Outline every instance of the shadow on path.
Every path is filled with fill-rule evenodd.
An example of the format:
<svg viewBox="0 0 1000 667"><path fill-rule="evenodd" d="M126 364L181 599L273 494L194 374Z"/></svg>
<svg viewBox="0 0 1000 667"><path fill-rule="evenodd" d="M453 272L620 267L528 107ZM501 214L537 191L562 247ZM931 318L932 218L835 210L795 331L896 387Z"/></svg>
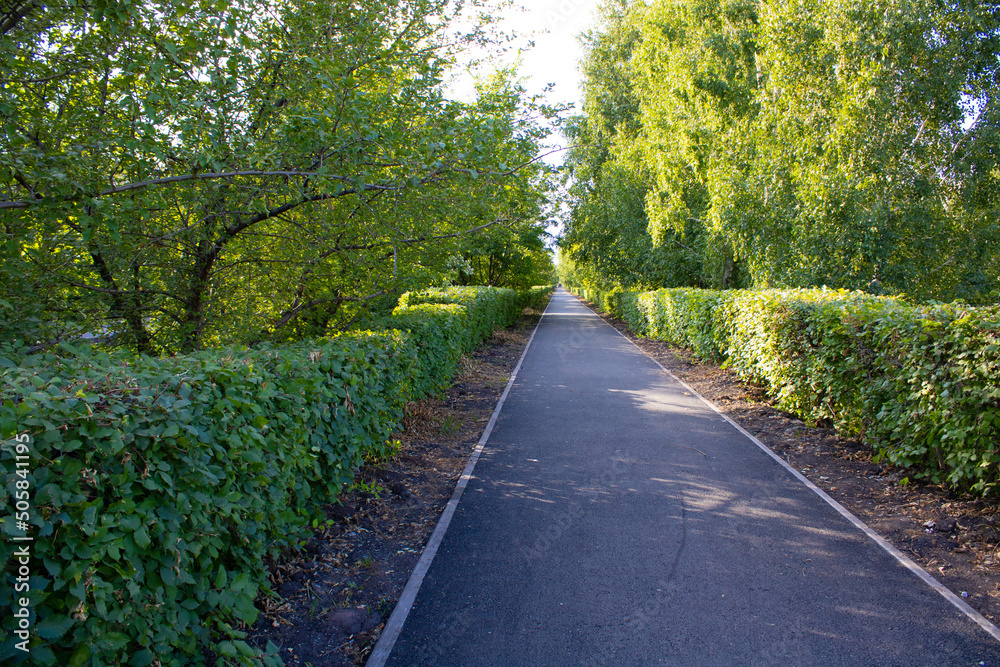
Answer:
<svg viewBox="0 0 1000 667"><path fill-rule="evenodd" d="M959 665L1000 665L1000 645L842 517L738 431L563 290L554 297L388 662L392 665Z"/></svg>

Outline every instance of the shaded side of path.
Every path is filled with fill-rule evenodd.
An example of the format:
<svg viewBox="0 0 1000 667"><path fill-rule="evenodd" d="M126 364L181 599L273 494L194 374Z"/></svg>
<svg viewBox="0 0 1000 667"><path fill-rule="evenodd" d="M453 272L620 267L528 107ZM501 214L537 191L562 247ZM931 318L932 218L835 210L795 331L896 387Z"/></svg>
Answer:
<svg viewBox="0 0 1000 667"><path fill-rule="evenodd" d="M552 301L390 657L389 665L790 665L999 665L1000 645L886 553L630 343L561 289Z"/></svg>

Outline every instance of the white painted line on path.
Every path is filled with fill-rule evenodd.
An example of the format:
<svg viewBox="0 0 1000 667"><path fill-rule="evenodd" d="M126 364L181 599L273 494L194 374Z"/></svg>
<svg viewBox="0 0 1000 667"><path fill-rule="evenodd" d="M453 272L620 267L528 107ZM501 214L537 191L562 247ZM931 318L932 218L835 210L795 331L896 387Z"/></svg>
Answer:
<svg viewBox="0 0 1000 667"><path fill-rule="evenodd" d="M995 639L1000 641L1000 629L974 609L915 562L895 547L842 505L817 486L758 439L734 421L717 406L675 375L644 350L615 328L597 316L605 324L613 329L638 350L653 361L657 366L688 391L702 401L806 486L893 557L904 567L908 569L941 595Z"/></svg>
<svg viewBox="0 0 1000 667"><path fill-rule="evenodd" d="M394 645L399 636L425 577L448 529L461 497L473 474L474 469L498 419L501 410L510 392L545 314L548 310L548 305L544 314L536 325L481 437L469 460L467 465L420 558L389 619L386 624L372 653L366 663L366 667L383 667L390 655Z"/></svg>

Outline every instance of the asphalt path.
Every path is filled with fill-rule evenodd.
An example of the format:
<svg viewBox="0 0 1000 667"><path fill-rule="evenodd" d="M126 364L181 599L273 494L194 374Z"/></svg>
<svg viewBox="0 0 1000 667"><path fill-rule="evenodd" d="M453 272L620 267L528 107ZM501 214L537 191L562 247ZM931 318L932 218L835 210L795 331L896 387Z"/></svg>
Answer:
<svg viewBox="0 0 1000 667"><path fill-rule="evenodd" d="M1000 665L1000 644L697 397L565 291L558 290L542 320L502 410L386 663L393 666L638 665Z"/></svg>

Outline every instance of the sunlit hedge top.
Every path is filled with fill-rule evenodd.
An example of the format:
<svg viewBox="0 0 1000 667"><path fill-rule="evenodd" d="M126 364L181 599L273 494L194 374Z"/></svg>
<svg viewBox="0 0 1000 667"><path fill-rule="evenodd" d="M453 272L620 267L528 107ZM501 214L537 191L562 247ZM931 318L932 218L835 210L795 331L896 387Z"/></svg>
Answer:
<svg viewBox="0 0 1000 667"><path fill-rule="evenodd" d="M166 664L200 664L208 649L231 664L256 658L275 665L277 660L246 645L238 624L251 624L259 614L253 603L267 582L263 560L302 540L325 505L334 501L363 461L392 453L391 435L400 427L405 404L447 387L464 350L517 318L522 303L542 293L464 287L408 296L380 331L358 331L281 347L231 348L160 358L64 346L0 367L0 430L5 440L22 433L31 439L31 464L22 477L8 448L0 454L0 469L8 495L2 516L5 536L21 535L12 516L18 484L31 489L31 560L32 660L45 665L149 665L159 658ZM14 573L9 570L0 584L0 621L4 630L0 661L14 661ZM9 563L15 542L0 540L0 556Z"/></svg>
<svg viewBox="0 0 1000 667"><path fill-rule="evenodd" d="M912 305L895 298L871 296L862 292L826 289L717 291L690 289L671 289L651 292L587 292L587 296L629 323L634 331L692 349L703 358L717 360L737 371L743 378L766 387L777 398L779 406L814 422L828 423L847 435L862 437L891 462L913 469L913 475L986 494L998 490L1000 471L1000 306L973 307L963 304Z"/></svg>

